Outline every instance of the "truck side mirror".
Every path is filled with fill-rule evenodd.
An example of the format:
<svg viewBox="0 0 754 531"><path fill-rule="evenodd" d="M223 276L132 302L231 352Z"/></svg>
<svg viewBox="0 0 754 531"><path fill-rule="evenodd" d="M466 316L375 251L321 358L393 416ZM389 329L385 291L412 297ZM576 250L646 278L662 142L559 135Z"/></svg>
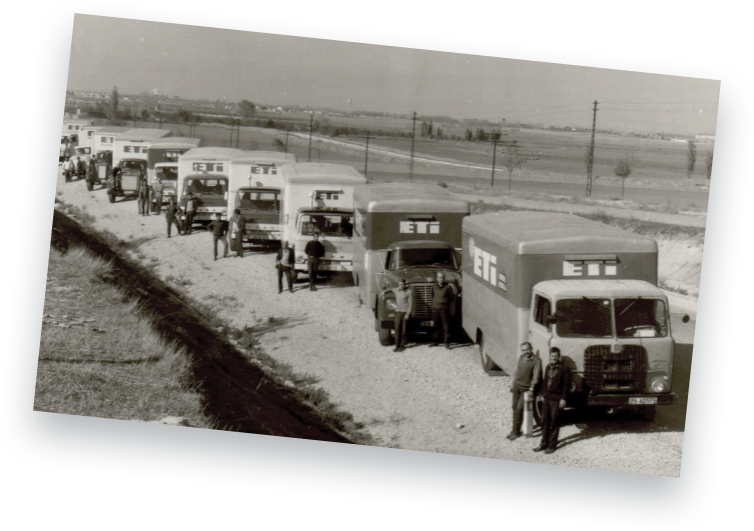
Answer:
<svg viewBox="0 0 754 531"><path fill-rule="evenodd" d="M556 315L551 315L553 316L548 316L547 321L548 325L552 325L557 323L557 319L558 320Z"/></svg>
<svg viewBox="0 0 754 531"><path fill-rule="evenodd" d="M690 320L690 318L688 314L684 314L684 316L682 318L682 322L684 323L688 323Z"/></svg>

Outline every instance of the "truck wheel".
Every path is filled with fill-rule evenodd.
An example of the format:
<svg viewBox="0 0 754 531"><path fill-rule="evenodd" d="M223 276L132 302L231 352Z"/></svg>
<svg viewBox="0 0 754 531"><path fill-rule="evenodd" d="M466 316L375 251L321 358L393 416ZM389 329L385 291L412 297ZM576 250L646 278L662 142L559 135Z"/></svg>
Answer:
<svg viewBox="0 0 754 531"><path fill-rule="evenodd" d="M379 337L379 341L382 346L389 346L392 342L392 329L380 328L378 333Z"/></svg>
<svg viewBox="0 0 754 531"><path fill-rule="evenodd" d="M487 375L498 375L502 372L495 362L490 359L486 353L484 343L484 339L483 335L480 331L477 343L478 341L481 364L484 371Z"/></svg>
<svg viewBox="0 0 754 531"><path fill-rule="evenodd" d="M87 180L86 186L88 191L92 192L94 187L92 182L88 181Z"/></svg>
<svg viewBox="0 0 754 531"><path fill-rule="evenodd" d="M111 193L108 193L109 202L112 203L116 202L115 201L115 195Z"/></svg>

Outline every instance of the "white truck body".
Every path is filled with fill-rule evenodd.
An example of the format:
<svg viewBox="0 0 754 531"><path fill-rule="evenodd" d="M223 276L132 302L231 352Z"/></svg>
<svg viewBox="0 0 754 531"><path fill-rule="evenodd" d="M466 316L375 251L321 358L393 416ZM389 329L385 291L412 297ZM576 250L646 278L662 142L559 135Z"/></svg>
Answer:
<svg viewBox="0 0 754 531"><path fill-rule="evenodd" d="M353 236L354 190L356 186L367 183L366 178L351 166L339 164L309 163L285 164L281 169L284 181L282 225L284 241L288 241L295 253L294 273L307 271L307 259L304 249L317 229L320 234L320 242L325 246L325 255L321 260L319 268L322 271L334 271L351 272L353 268Z"/></svg>
<svg viewBox="0 0 754 531"><path fill-rule="evenodd" d="M147 150L147 169L148 181L151 186L155 181L155 166L160 163L170 163L177 164L180 156L184 153L201 145L201 140L197 138L185 137L176 137L168 136L163 138L153 139L149 144ZM176 183L173 182L173 189Z"/></svg>
<svg viewBox="0 0 754 531"><path fill-rule="evenodd" d="M163 129L132 129L113 139L113 166L117 168L122 160L140 160L147 161L147 151L150 144L153 140L169 136L172 131Z"/></svg>
<svg viewBox="0 0 754 531"><path fill-rule="evenodd" d="M295 155L286 153L265 151L243 151L231 159L229 178L228 216L231 217L234 210L238 208L246 220L245 241L282 241L281 207L283 188L283 178L279 168L284 164L297 162ZM235 237L236 227L231 225L231 237Z"/></svg>
<svg viewBox="0 0 754 531"><path fill-rule="evenodd" d="M189 150L180 156L178 162L178 170L177 193L180 205L184 213L184 218L189 193L193 193L199 200L199 205L194 220L199 221L210 221L215 219L215 214L220 213L223 219L227 219L228 185L230 163L233 157L241 153L240 149L217 147L200 147Z"/></svg>
<svg viewBox="0 0 754 531"><path fill-rule="evenodd" d="M105 126L100 129L92 133L92 153L96 155L102 152L108 151L113 154L115 139L133 129L129 127L115 126Z"/></svg>

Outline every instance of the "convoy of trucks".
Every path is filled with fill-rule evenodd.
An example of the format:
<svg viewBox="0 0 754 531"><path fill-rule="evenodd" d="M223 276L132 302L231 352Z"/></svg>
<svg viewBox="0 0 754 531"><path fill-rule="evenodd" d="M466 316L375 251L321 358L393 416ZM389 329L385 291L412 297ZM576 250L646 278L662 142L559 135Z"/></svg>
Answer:
<svg viewBox="0 0 754 531"><path fill-rule="evenodd" d="M390 345L394 326L395 306L393 291L404 278L413 292L414 306L409 326L414 331L431 331L434 325L432 321L432 286L438 272L443 272L448 283L453 287L458 304L451 311L451 317L460 317L458 310L461 293L461 230L463 218L470 214L469 203L437 185L405 183L365 184L356 188L354 196L354 237L353 270L354 282L359 290L359 299L374 313L376 329L381 345ZM458 328L459 319L453 319L455 325L450 328Z"/></svg>
<svg viewBox="0 0 754 531"><path fill-rule="evenodd" d="M288 242L295 252L294 279L299 274L307 271L307 258L304 251L307 242L311 240L315 232L319 233L325 252L318 270L328 272L351 272L353 268L353 243L352 234L354 207L354 188L359 185L366 184L366 178L351 166L338 164L312 163L302 163L286 164L281 169L284 185L282 209L283 240Z"/></svg>
<svg viewBox="0 0 754 531"><path fill-rule="evenodd" d="M244 241L270 243L282 241L281 208L283 189L283 178L279 168L284 164L297 162L295 155L286 153L265 151L244 151L232 157L229 173L229 188L228 211L229 216L237 207L246 220ZM236 226L231 225L231 238L235 238Z"/></svg>
<svg viewBox="0 0 754 531"><path fill-rule="evenodd" d="M499 212L466 217L463 222L464 282L463 328L479 346L482 367L489 374L501 369L509 375L515 371L521 342L528 341L544 360L551 347L559 347L564 362L572 369L573 381L567 404L571 406L641 407L645 417L653 418L656 404L673 404L676 395L671 392L674 344L671 334L668 299L657 286L657 245L654 240L616 229L573 215L535 212ZM535 406L535 418L541 411Z"/></svg>
<svg viewBox="0 0 754 531"><path fill-rule="evenodd" d="M240 149L217 147L198 147L188 151L179 157L177 191L184 219L190 193L198 200L198 207L194 220L200 222L208 222L214 220L216 213L220 213L223 219L227 219L228 197L228 188L230 163L234 155L242 153Z"/></svg>

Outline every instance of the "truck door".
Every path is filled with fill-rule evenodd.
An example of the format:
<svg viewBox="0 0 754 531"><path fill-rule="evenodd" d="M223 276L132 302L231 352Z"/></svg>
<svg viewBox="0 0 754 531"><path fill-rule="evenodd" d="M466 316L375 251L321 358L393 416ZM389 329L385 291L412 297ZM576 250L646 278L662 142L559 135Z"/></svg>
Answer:
<svg viewBox="0 0 754 531"><path fill-rule="evenodd" d="M548 357L550 342L552 335L552 325L549 321L552 311L552 301L547 297L535 291L533 295L529 319L529 327L528 337L534 351L546 364Z"/></svg>

